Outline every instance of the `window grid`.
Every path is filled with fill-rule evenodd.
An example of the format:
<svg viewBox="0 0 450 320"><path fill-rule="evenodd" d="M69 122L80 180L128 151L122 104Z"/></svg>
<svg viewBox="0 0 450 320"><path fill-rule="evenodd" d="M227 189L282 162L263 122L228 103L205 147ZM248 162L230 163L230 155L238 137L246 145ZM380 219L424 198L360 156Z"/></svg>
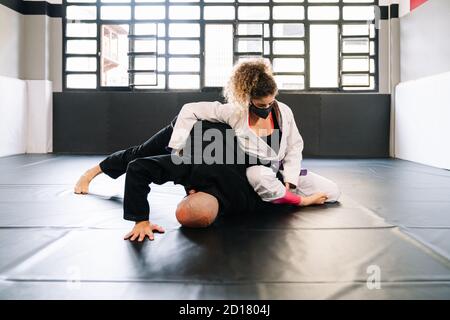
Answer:
<svg viewBox="0 0 450 320"><path fill-rule="evenodd" d="M347 2L341 1L325 3L304 1L300 2L276 2L272 0L257 3L251 2L206 2L202 0L195 2L172 2L168 0L157 2L137 2L133 0L126 2L105 3L100 0L93 2L70 2L63 0L63 89L69 91L87 90L124 91L131 91L135 89L131 86L101 86L101 61L100 56L102 41L101 26L105 24L120 24L129 26L130 34L134 34L135 23L163 23L165 32L164 36L158 36L157 40L164 40L165 52L156 54L156 67L159 63L158 58L163 58L165 62L165 71L157 71L157 76L160 74L164 75L164 88L159 89L153 88L147 90L152 92L171 91L179 90L169 88L169 76L173 74L198 74L200 78L200 89L182 89L182 91L213 91L218 90L222 88L205 86L205 24L228 24L233 26L233 42L236 44L238 23L263 23L263 57L269 59L273 64L274 58L283 57L292 57L303 58L305 71L292 73L304 76L304 89L287 90L279 89L290 93L314 91L343 92L352 92L352 86L348 84L344 90L343 76L347 74L368 74L369 78L374 77L374 88L361 89L361 84L356 92L377 92L379 88L378 77L378 45L379 33L375 27L372 36L369 31L369 51L368 55L360 54L343 54L343 39L352 38L352 36L343 36L343 25L360 25L368 22L364 20L343 20L344 7L377 6L379 0L375 0L371 3L363 2ZM310 28L312 24L327 25L337 25L339 32L338 37L339 49L338 66L338 88L310 88ZM292 55L286 54L274 54L274 40L286 40L286 38L274 36L273 29L274 23L300 23L304 25L304 34L302 38L304 42L304 53ZM169 60L173 57L199 57L199 72L179 72L169 71ZM367 72L360 71L348 72L343 71L343 57L359 56L367 56L370 65L372 58L374 63L374 70ZM200 27L200 37L169 37L169 23L188 23L190 22L198 23ZM200 54L170 54L169 49L169 41L174 39L179 40L199 40ZM234 6L235 14L234 20L205 20L203 7L207 6ZM293 6L291 5L304 6L304 20L278 19L273 19L273 6ZM238 20L238 11L240 6L260 6L269 7L269 18L264 20ZM66 59L72 57L96 57L97 64L96 71L66 71L67 63ZM309 20L309 7L338 6L339 10L339 19L333 20ZM67 7L72 5L79 6L96 6L96 18L91 20L87 19L75 20L67 19ZM67 75L96 75L96 87L91 89L85 89L67 88ZM162 19L146 19L136 20L134 8L138 6L164 6L166 16ZM96 23L96 37L88 36L69 36L65 33L69 22L82 23ZM101 7L126 6L131 7L131 14L130 19L107 20L101 18ZM199 19L169 19L170 8L175 6L196 6L200 8ZM67 53L67 43L71 40L96 40L97 53ZM264 53L266 40L268 41L269 53ZM264 34L264 27L267 23L269 34ZM236 63L237 55L233 51L233 63ZM134 69L131 57L128 69ZM133 51L132 45L133 41L130 41L130 51ZM286 72L274 72L274 74L286 74ZM373 49L370 53L370 47L373 43ZM372 24L377 23L373 19Z"/></svg>

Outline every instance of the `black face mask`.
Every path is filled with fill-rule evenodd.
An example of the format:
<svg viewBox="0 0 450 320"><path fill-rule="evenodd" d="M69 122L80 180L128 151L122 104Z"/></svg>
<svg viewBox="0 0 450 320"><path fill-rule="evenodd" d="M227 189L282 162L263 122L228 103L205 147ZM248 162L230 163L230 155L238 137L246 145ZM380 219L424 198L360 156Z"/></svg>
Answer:
<svg viewBox="0 0 450 320"><path fill-rule="evenodd" d="M273 104L266 108L260 108L256 107L253 103L250 103L249 110L258 117L266 119L269 115L271 111L272 110Z"/></svg>

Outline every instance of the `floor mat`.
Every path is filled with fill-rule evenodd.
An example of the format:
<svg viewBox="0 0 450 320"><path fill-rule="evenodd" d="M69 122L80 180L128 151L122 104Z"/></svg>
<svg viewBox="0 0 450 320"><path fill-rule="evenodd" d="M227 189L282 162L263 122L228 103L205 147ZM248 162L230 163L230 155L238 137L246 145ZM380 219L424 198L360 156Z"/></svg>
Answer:
<svg viewBox="0 0 450 320"><path fill-rule="evenodd" d="M174 215L176 204L184 195L184 188L170 183L154 187L149 197L151 208L151 220L165 227L167 233L155 235L154 242L132 243L122 240L134 223L122 220L123 178L112 180L102 174L90 186L91 195L83 196L72 194L73 185L82 172L103 158L95 156L21 155L0 159L0 299L67 299L76 298L99 299L375 299L450 299L450 270L449 249L450 203L444 194L450 189L450 172L398 160L304 160L304 166L337 182L344 191L339 203L299 209L294 211L266 212L259 215L226 222L204 230L181 229Z"/></svg>

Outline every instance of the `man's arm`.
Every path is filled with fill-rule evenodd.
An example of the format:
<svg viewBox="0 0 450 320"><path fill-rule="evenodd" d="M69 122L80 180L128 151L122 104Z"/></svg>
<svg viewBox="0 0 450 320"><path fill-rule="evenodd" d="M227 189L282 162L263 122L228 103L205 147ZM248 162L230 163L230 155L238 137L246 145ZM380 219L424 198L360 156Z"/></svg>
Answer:
<svg viewBox="0 0 450 320"><path fill-rule="evenodd" d="M190 171L189 165L182 163L177 165L172 160L172 155L159 155L159 156L140 158L133 161L128 165L125 182L124 207L124 219L127 220L135 221L135 225L132 231L125 236L126 239L142 241L147 237L153 241L153 231L164 232L163 228L157 225L153 224L149 221L149 204L147 198L150 191L150 183L162 184L169 181L183 184L186 180Z"/></svg>

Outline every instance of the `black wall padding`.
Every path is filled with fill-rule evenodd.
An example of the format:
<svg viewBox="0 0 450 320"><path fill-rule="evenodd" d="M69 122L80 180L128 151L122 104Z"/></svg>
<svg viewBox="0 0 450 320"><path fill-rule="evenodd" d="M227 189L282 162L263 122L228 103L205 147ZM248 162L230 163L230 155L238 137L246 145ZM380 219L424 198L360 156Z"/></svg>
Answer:
<svg viewBox="0 0 450 320"><path fill-rule="evenodd" d="M64 92L54 94L54 152L59 153L90 154L104 154L133 145L141 143L169 122L186 102L223 100L219 92L199 92L191 93L181 92L159 93L99 92ZM304 156L319 157L389 157L390 96L381 94L284 94L278 94L277 99L289 105L293 111L298 125L305 142Z"/></svg>

